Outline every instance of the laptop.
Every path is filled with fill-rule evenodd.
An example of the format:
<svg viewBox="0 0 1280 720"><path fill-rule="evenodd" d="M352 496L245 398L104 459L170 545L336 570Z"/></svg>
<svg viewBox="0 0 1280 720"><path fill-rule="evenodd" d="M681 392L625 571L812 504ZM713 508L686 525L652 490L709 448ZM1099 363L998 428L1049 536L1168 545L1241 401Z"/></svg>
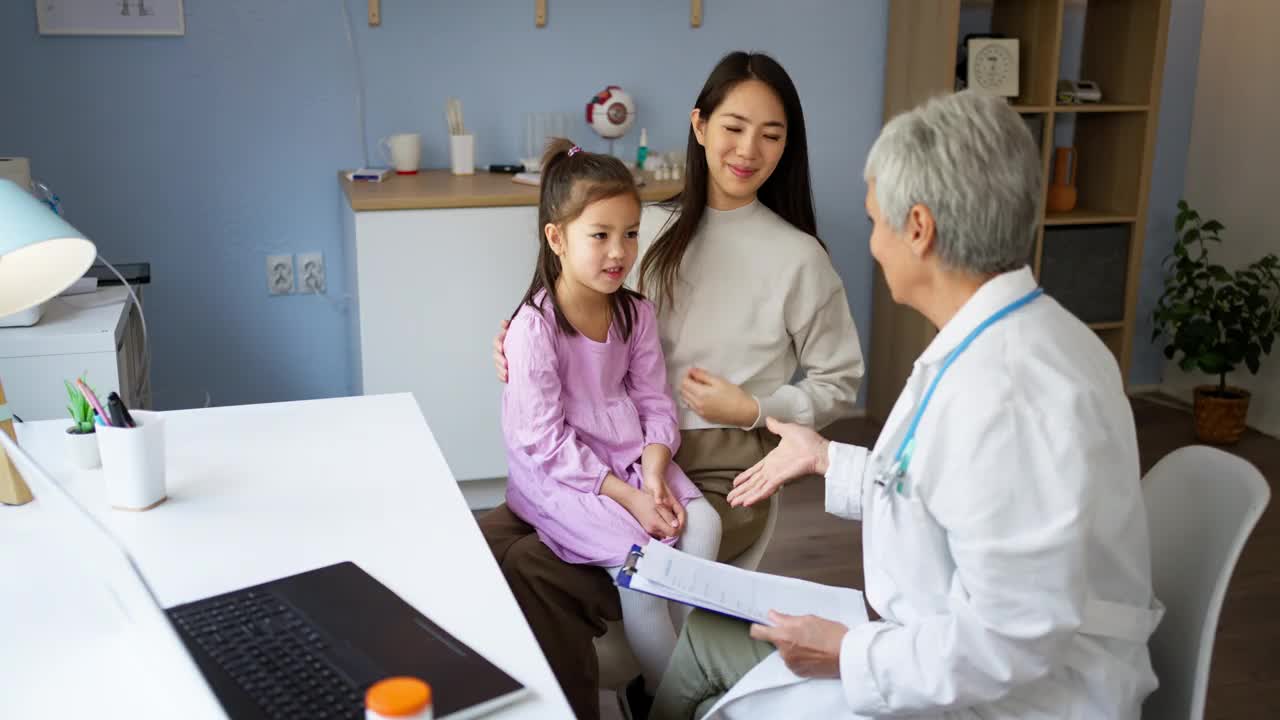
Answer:
<svg viewBox="0 0 1280 720"><path fill-rule="evenodd" d="M4 433L0 433L0 447L7 453L41 505L58 520L59 528L84 563L108 588L132 623L147 624L148 644L159 627L160 643L148 645L163 663L186 662L193 664L223 711L236 720L323 718L361 720L365 717L364 694L370 685L385 677L407 675L421 678L432 686L434 717L461 720L483 716L532 695L530 690L431 621L353 562L342 562L170 608L163 609L123 544Z"/></svg>

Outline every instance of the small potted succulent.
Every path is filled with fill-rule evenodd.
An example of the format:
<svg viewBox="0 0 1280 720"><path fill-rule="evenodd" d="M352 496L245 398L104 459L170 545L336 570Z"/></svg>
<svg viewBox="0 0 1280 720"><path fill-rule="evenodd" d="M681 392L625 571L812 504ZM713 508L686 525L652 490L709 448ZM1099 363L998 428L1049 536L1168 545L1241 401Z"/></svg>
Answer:
<svg viewBox="0 0 1280 720"><path fill-rule="evenodd" d="M1245 430L1250 396L1249 390L1227 384L1227 375L1244 367L1256 375L1264 357L1272 351L1275 338L1280 331L1280 258L1272 252L1233 272L1209 261L1208 243L1221 243L1222 224L1216 220L1202 221L1198 212L1180 200L1176 222L1177 240L1166 262L1165 290L1155 306L1153 341L1162 336L1168 341L1164 348L1165 358L1176 360L1184 371L1197 370L1216 378L1216 383L1200 385L1194 389L1194 414L1197 439L1210 444L1233 444Z"/></svg>
<svg viewBox="0 0 1280 720"><path fill-rule="evenodd" d="M69 401L67 409L74 424L66 429L67 443L67 454L69 462L77 468L90 469L100 466L100 458L95 428L94 411L90 403L72 383L64 380Z"/></svg>

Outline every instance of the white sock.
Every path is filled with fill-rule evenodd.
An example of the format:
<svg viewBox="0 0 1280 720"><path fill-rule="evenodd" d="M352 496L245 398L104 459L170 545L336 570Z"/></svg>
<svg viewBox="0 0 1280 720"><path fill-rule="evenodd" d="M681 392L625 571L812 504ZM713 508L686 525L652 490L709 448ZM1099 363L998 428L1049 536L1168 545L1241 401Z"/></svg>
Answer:
<svg viewBox="0 0 1280 720"><path fill-rule="evenodd" d="M640 664L647 692L653 694L656 690L676 645L678 632L692 608L678 603L671 603L651 595L622 589L620 595L625 633L632 650ZM686 506L686 526L676 544L677 548L703 558L715 558L720 541L721 527L719 515L705 498L697 498ZM609 568L610 575L616 577L619 568Z"/></svg>
<svg viewBox="0 0 1280 720"><path fill-rule="evenodd" d="M687 524L685 531L677 541L676 547L684 552L705 559L714 560L717 556L722 533L721 518L712 505L704 498L695 498L686 507ZM670 614L675 632L679 634L685 621L693 608L685 604L670 602Z"/></svg>

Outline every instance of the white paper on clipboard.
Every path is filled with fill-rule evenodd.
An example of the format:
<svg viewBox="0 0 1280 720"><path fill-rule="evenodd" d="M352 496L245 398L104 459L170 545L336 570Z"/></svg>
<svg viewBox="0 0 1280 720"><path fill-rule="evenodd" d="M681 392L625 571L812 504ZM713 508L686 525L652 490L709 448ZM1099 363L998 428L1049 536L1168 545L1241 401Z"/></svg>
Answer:
<svg viewBox="0 0 1280 720"><path fill-rule="evenodd" d="M768 618L770 609L789 615L813 615L837 621L851 627L869 621L862 593L854 589L829 586L802 580L746 570L689 555L653 539L643 548L634 547L628 561L615 580L619 586L759 624L772 625Z"/></svg>

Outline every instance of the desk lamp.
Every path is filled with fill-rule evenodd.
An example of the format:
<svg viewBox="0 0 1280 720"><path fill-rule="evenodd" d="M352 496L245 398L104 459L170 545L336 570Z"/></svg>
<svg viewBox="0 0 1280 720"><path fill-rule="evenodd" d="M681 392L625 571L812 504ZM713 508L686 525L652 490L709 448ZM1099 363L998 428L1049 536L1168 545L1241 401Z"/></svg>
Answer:
<svg viewBox="0 0 1280 720"><path fill-rule="evenodd" d="M96 257L96 247L78 231L19 185L7 179L0 179L0 317L20 312L55 297L85 274ZM5 453L0 448L0 503L18 505L29 502L32 497L29 489ZM11 414L7 406L3 387L0 383L0 429L16 441Z"/></svg>

